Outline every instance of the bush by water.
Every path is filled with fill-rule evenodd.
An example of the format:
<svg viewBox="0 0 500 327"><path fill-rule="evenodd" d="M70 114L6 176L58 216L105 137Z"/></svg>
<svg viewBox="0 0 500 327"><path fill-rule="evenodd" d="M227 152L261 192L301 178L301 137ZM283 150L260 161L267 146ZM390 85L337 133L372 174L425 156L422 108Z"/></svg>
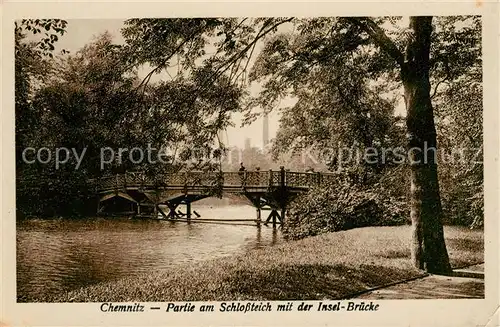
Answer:
<svg viewBox="0 0 500 327"><path fill-rule="evenodd" d="M299 197L291 203L283 228L284 237L291 239L299 239L328 232L346 230L359 227L374 226L395 226L409 223L409 210L405 197L396 197L385 194L381 186L377 184L369 187L360 183L355 183L346 177L339 176L338 181L329 186L312 189L306 194Z"/></svg>

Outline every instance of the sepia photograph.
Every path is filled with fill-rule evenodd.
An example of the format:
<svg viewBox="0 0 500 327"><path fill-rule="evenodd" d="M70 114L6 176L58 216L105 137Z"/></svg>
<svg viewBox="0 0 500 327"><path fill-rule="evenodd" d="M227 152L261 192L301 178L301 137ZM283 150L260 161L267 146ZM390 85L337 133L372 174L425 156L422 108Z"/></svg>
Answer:
<svg viewBox="0 0 500 327"><path fill-rule="evenodd" d="M154 17L101 18L29 17L13 20L13 120L15 172L15 207L11 211L15 225L15 280L11 280L15 304L93 303L96 314L148 312L242 314L304 312L323 314L330 312L377 312L390 300L485 300L487 291L487 269L485 221L484 76L483 16L477 15L310 16L167 16Z"/></svg>
<svg viewBox="0 0 500 327"><path fill-rule="evenodd" d="M269 300L372 298L484 298L481 17L474 16L443 17L204 18L100 20L25 19L15 22L17 282L18 301L160 301Z"/></svg>

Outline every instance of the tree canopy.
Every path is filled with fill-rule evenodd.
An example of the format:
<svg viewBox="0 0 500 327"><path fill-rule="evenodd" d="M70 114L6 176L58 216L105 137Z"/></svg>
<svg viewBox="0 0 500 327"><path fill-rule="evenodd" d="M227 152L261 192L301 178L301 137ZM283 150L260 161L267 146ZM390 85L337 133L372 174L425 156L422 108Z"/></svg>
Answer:
<svg viewBox="0 0 500 327"><path fill-rule="evenodd" d="M221 18L129 19L121 30L124 44L115 44L106 33L74 54L54 55L54 44L65 31L67 22L62 20L24 20L16 23L16 146L19 171L24 177L40 167L24 167L20 161L20 152L27 146L58 146L88 148L90 158L97 158L102 147L165 146L174 150L168 165L151 165L136 167L122 163L114 164L103 170L91 159L76 174L82 174L80 181L107 173L139 168L152 171L187 168L185 159L192 157L192 148L206 148L219 156L227 147L217 137L218 133L232 124L232 114L238 112L245 114L244 123L249 124L261 115L277 109L281 113L280 127L273 144L274 157L313 146L316 151L354 144L362 149L371 148L440 146L445 149L462 148L482 150L482 104L481 19L475 16L452 16L448 17L415 17ZM391 195L408 197L414 229L414 259L417 266L435 271L446 271L449 267L442 232L442 219L450 216L474 216L462 219L480 226L482 217L482 165L466 160L442 163L435 159L427 163L395 166L379 160L373 166L354 160L347 169L364 165L375 184L388 183ZM338 160L330 156L324 159L330 170L339 170ZM57 180L71 172L52 171L49 175ZM34 42L27 42L26 33L41 36ZM401 180L408 181L413 187L401 187ZM284 99L290 100L291 106L279 106ZM164 77L161 81L152 81L156 73ZM396 113L404 104L407 114ZM413 154L411 159L422 159L421 154ZM150 70L142 77L138 72L145 69ZM250 92L258 84L259 92ZM468 153L468 160L476 155Z"/></svg>

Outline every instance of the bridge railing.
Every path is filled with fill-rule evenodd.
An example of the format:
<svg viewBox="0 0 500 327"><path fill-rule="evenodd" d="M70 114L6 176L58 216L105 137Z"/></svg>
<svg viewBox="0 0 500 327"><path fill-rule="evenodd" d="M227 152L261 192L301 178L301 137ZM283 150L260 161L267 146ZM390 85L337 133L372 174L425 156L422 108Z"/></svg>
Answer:
<svg viewBox="0 0 500 327"><path fill-rule="evenodd" d="M117 175L113 176L109 176L96 179L90 181L94 183L97 191L116 190L124 188L126 185L125 180L125 176L121 175Z"/></svg>
<svg viewBox="0 0 500 327"><path fill-rule="evenodd" d="M245 185L249 187L253 187L274 186L276 185L271 182L271 176L273 175L273 171L269 170L270 171L251 171L245 172Z"/></svg>
<svg viewBox="0 0 500 327"><path fill-rule="evenodd" d="M218 176L217 172L209 172L196 171L192 172L187 172L174 174L170 174L166 176L166 184L170 186L170 185L174 185L179 186L179 181L183 182L182 186L187 187L206 187L215 186L218 180Z"/></svg>
<svg viewBox="0 0 500 327"><path fill-rule="evenodd" d="M271 179L273 171L245 171L241 172L223 172L223 178L224 186L234 186L238 187L242 186L249 187L270 187L268 186L279 185L273 183ZM273 172L275 173L280 173L278 172Z"/></svg>
<svg viewBox="0 0 500 327"><path fill-rule="evenodd" d="M180 187L184 188L209 187L216 186L219 181L226 187L245 187L249 188L268 187L275 187L284 186L298 188L308 188L333 182L336 174L328 173L294 172L282 170L278 171L267 171L223 172L221 176L219 172L206 172L200 171L182 172L167 174L159 174L152 178L140 172L129 172L107 177L103 177L93 181L95 183L97 191L119 190L123 190L129 187Z"/></svg>
<svg viewBox="0 0 500 327"><path fill-rule="evenodd" d="M126 186L133 187L142 187L146 186L150 187L155 186L170 186L174 187L195 186L210 186L214 184L218 177L217 172L202 172L195 171L191 172L182 172L170 174L158 174L153 178L141 173L124 173Z"/></svg>

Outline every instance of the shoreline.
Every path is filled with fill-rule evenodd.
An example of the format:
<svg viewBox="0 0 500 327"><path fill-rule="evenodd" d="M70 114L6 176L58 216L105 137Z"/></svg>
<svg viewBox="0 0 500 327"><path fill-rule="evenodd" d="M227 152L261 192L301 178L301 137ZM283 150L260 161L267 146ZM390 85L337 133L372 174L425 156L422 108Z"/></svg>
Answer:
<svg viewBox="0 0 500 327"><path fill-rule="evenodd" d="M270 300L296 300L346 299L353 294L373 288L411 278L416 278L426 273L411 266L408 247L409 225L395 227L368 227L324 234L296 241L289 241L270 247L251 250L247 253L208 260L142 275L88 286L60 294L43 296L36 299L27 299L17 302L121 302L140 301L147 302L185 301ZM445 226L445 236L452 266L457 267L484 261L484 236L482 230L470 230L462 227Z"/></svg>

